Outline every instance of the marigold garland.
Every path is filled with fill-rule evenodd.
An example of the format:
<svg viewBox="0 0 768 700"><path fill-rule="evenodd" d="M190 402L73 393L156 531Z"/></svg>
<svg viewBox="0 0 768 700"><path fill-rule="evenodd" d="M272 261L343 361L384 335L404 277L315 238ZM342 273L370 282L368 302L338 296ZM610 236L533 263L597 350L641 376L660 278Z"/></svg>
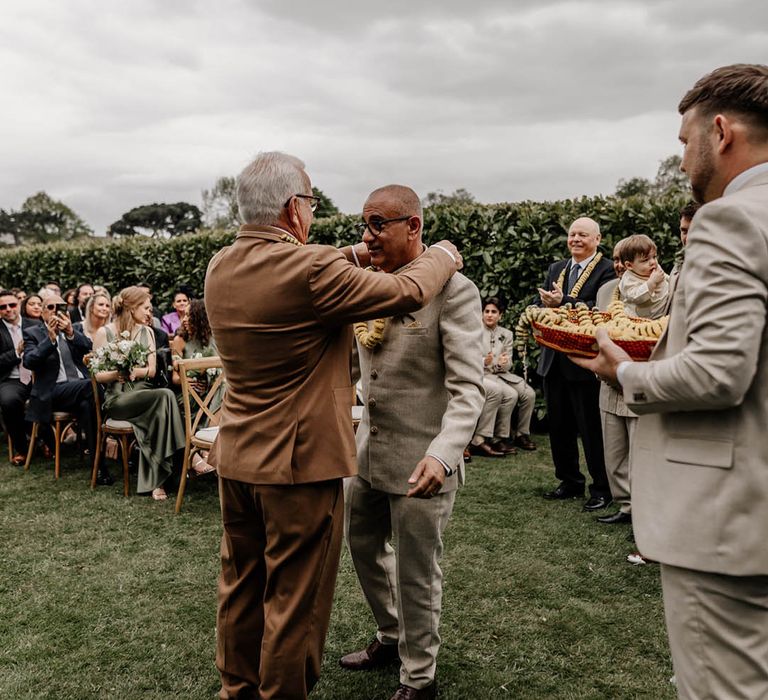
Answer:
<svg viewBox="0 0 768 700"><path fill-rule="evenodd" d="M375 319L373 322L373 329L369 330L367 322L358 322L353 325L355 335L359 343L364 347L368 349L372 349L381 344L383 340L386 323L387 319Z"/></svg>
<svg viewBox="0 0 768 700"><path fill-rule="evenodd" d="M583 271L572 288L567 295L576 298L596 266L602 258L602 253L598 252L587 267ZM557 281L558 286L562 291L565 278L565 271L568 266L566 265L561 272Z"/></svg>

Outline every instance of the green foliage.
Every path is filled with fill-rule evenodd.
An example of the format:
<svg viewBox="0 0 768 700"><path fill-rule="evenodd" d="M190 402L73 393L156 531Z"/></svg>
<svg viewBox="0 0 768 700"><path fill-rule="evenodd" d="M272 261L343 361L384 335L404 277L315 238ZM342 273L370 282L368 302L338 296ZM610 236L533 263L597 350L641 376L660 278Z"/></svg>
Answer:
<svg viewBox="0 0 768 700"><path fill-rule="evenodd" d="M521 310L532 301L550 263L567 255L566 236L569 224L580 215L589 215L599 222L603 234L602 251L609 255L616 240L635 233L646 233L657 243L662 266L669 271L679 246L678 232L679 210L685 200L672 196L660 199L597 197L541 203L437 205L425 209L424 239L427 244L448 238L458 246L464 257L464 273L477 284L482 297L499 296L509 305L501 324L513 327ZM196 294L201 294L208 261L215 252L232 241L234 229L209 231L168 240L137 237L116 241L90 238L82 242L28 247L0 252L0 280L6 286L36 289L47 279L57 279L66 289L84 281L102 283L114 292L143 278L152 286L158 303L162 305L178 284L189 284ZM336 216L315 220L310 233L310 242L340 246L360 240L352 225L360 220L357 214ZM535 364L538 352L533 348L528 357L531 367Z"/></svg>
<svg viewBox="0 0 768 700"><path fill-rule="evenodd" d="M110 225L107 233L108 237L119 236L134 236L147 232L154 238L166 236L173 237L194 232L200 228L202 221L202 213L197 206L184 202L178 202L173 204L157 203L137 207L127 212L117 221Z"/></svg>
<svg viewBox="0 0 768 700"><path fill-rule="evenodd" d="M314 216L317 218L324 218L334 216L340 214L340 210L336 206L333 201L318 188L316 187L312 187L312 193L319 198L318 206Z"/></svg>
<svg viewBox="0 0 768 700"><path fill-rule="evenodd" d="M615 196L622 198L637 196L648 196L652 193L654 185L651 181L646 178L640 177L633 177L628 180L620 179L616 188Z"/></svg>
<svg viewBox="0 0 768 700"><path fill-rule="evenodd" d="M4 286L36 291L48 279L58 280L64 288L73 287L84 281L103 284L113 293L142 280L151 284L157 305L169 304L173 290L180 284L188 284L197 295L202 295L205 271L210 257L222 247L232 242L234 231L211 231L172 239L152 239L141 236L117 240L91 238L81 242L31 246L3 251L0 255L0 280Z"/></svg>
<svg viewBox="0 0 768 700"><path fill-rule="evenodd" d="M0 210L0 238L7 244L18 245L70 240L91 236L94 232L75 212L61 201L55 200L42 190L26 199L18 212Z"/></svg>
<svg viewBox="0 0 768 700"><path fill-rule="evenodd" d="M239 225L240 220L236 194L236 177L223 176L218 178L211 190L202 190L203 214L203 221L207 227L217 229L235 227Z"/></svg>
<svg viewBox="0 0 768 700"><path fill-rule="evenodd" d="M454 205L471 204L475 202L475 198L469 191L464 188L458 188L453 193L446 195L440 190L429 192L423 200L422 203L424 207L428 207L438 205Z"/></svg>
<svg viewBox="0 0 768 700"><path fill-rule="evenodd" d="M682 158L678 155L671 155L661 161L658 168L654 181L641 177L635 177L628 179L619 179L615 193L616 197L624 198L638 196L661 197L668 197L673 196L690 198L691 194L688 178L680 169Z"/></svg>

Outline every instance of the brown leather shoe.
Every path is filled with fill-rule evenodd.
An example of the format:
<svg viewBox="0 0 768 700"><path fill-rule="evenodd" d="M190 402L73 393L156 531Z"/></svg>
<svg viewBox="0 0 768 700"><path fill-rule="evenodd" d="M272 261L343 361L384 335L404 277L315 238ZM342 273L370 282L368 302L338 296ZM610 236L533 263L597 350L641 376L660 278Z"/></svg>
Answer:
<svg viewBox="0 0 768 700"><path fill-rule="evenodd" d="M504 457L505 453L495 451L488 443L484 442L479 445L470 445L469 449L471 454L486 457L496 457L494 458Z"/></svg>
<svg viewBox="0 0 768 700"><path fill-rule="evenodd" d="M437 686L436 682L434 682L426 687L421 689L417 689L403 684L399 684L397 691L389 700L434 700L437 696Z"/></svg>
<svg viewBox="0 0 768 700"><path fill-rule="evenodd" d="M515 446L527 451L535 451L537 448L534 442L531 440L530 435L525 434L521 434L516 436L513 442Z"/></svg>
<svg viewBox="0 0 768 700"><path fill-rule="evenodd" d="M472 458L468 447L464 449L463 456L463 462L466 463L470 463Z"/></svg>
<svg viewBox="0 0 768 700"><path fill-rule="evenodd" d="M342 657L339 661L341 667L347 670L356 671L366 671L384 667L400 661L397 644L382 644L376 637L364 650L350 653Z"/></svg>
<svg viewBox="0 0 768 700"><path fill-rule="evenodd" d="M495 442L491 443L491 447L496 451L501 452L506 455L513 455L517 454L517 450L512 443L506 440L502 439Z"/></svg>

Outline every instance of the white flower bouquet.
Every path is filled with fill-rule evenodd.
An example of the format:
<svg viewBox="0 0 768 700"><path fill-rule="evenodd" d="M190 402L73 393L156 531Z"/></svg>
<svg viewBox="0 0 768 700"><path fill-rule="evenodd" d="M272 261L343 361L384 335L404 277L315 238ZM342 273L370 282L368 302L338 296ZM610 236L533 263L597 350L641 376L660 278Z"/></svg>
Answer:
<svg viewBox="0 0 768 700"><path fill-rule="evenodd" d="M123 331L119 338L99 348L92 353L89 365L90 370L93 374L106 371L117 371L119 375L124 381L128 379L133 369L139 367L145 367L150 353L149 347L135 340L131 340L129 331ZM131 388L130 382L127 388Z"/></svg>

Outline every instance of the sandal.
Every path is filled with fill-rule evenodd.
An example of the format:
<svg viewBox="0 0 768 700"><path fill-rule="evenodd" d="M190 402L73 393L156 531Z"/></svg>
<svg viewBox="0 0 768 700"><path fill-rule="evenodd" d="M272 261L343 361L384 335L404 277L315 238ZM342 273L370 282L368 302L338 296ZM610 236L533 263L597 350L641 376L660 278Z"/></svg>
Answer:
<svg viewBox="0 0 768 700"><path fill-rule="evenodd" d="M166 491L162 487L158 487L152 491L151 495L153 500L158 501L165 501L168 497Z"/></svg>
<svg viewBox="0 0 768 700"><path fill-rule="evenodd" d="M196 476L200 476L211 473L216 471L215 467L211 465L198 453L196 453L191 460L191 469Z"/></svg>

